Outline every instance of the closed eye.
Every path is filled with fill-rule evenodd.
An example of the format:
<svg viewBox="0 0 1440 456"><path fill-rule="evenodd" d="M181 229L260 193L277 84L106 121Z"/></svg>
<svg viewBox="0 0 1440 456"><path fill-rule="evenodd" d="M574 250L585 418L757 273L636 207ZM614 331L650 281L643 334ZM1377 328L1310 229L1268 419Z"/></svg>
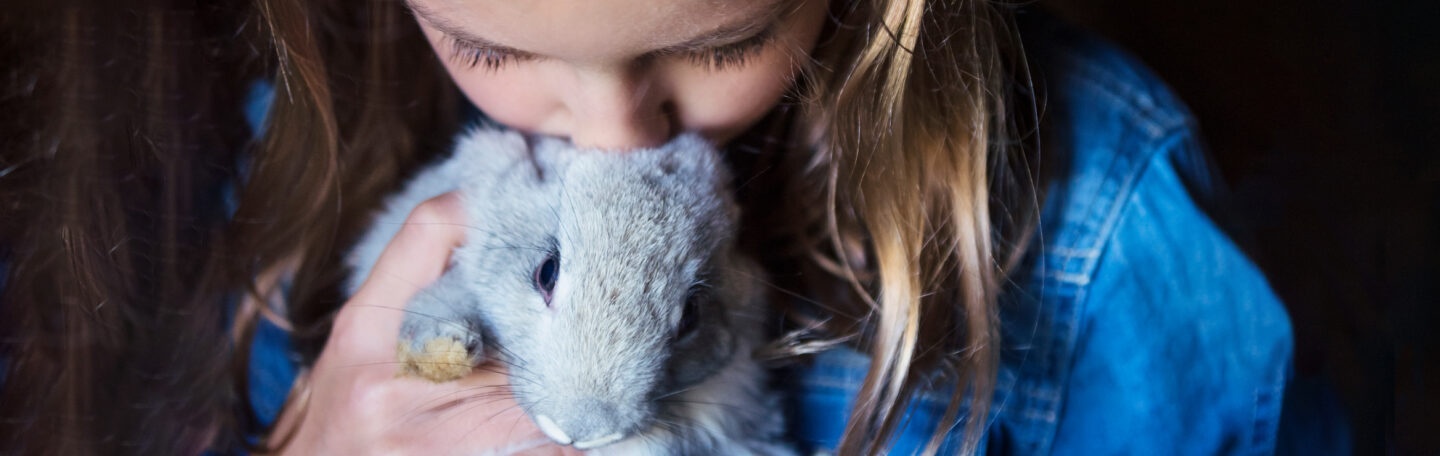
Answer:
<svg viewBox="0 0 1440 456"><path fill-rule="evenodd" d="M773 24L751 36L740 41L717 46L693 50L659 50L641 56L641 60L678 56L685 58L692 63L709 71L721 71L737 68L746 64L748 60L762 51L775 37ZM473 42L446 34L444 39L450 51L450 61L467 68L481 68L487 71L497 71L509 64L538 60L542 57L510 49Z"/></svg>
<svg viewBox="0 0 1440 456"><path fill-rule="evenodd" d="M489 71L495 71L512 62L533 60L538 57L529 54L519 53L510 50L482 45L451 36L447 34L444 39L447 43L450 53L451 61L467 68L474 68L479 67Z"/></svg>

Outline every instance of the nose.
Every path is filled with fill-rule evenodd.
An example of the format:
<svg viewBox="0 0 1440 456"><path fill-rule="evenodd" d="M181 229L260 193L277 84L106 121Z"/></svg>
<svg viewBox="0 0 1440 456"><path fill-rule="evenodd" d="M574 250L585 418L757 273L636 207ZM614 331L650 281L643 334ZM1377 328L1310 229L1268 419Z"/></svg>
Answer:
<svg viewBox="0 0 1440 456"><path fill-rule="evenodd" d="M578 147L622 150L653 147L663 144L676 134L678 125L676 108L668 90L655 78L639 71L620 70L587 73L580 76L568 106L571 116L570 134L572 142Z"/></svg>
<svg viewBox="0 0 1440 456"><path fill-rule="evenodd" d="M553 410L555 417L545 414L535 414L534 420L543 433L557 443L564 445L569 445L581 450L586 450L601 447L621 440L633 433L640 427L640 415L626 412L615 404L588 398L574 401L558 410Z"/></svg>

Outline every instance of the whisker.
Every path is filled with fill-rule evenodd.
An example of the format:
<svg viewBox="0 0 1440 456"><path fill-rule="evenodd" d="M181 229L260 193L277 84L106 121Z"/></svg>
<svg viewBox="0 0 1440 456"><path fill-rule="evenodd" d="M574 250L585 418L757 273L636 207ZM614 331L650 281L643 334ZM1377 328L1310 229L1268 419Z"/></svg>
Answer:
<svg viewBox="0 0 1440 456"><path fill-rule="evenodd" d="M803 302L848 318L855 319L854 315L848 313L843 309L809 298L799 293L754 275L743 269L724 267L722 270L733 272L752 280L764 286L775 290L785 295Z"/></svg>
<svg viewBox="0 0 1440 456"><path fill-rule="evenodd" d="M474 398L469 394L479 391L481 395L488 394L509 394L508 385L502 384L495 385L484 385L466 388L449 392L433 399L416 404L416 410L433 412L443 410L468 401ZM441 405L429 405L440 401ZM465 395L456 399L453 396Z"/></svg>
<svg viewBox="0 0 1440 456"><path fill-rule="evenodd" d="M513 362L511 360L521 358L518 356L503 345L498 343L495 343L490 345L504 356L494 361L504 365L513 369L518 369L530 375L538 375L527 367ZM535 384L539 382L531 382Z"/></svg>
<svg viewBox="0 0 1440 456"><path fill-rule="evenodd" d="M742 411L748 410L748 408L743 406L734 404L717 402L700 401L677 399L668 399L657 402L668 404L706 405L711 406L721 407L733 410Z"/></svg>
<svg viewBox="0 0 1440 456"><path fill-rule="evenodd" d="M697 383L662 395L651 399L657 401L671 397L685 392L690 391L704 383Z"/></svg>

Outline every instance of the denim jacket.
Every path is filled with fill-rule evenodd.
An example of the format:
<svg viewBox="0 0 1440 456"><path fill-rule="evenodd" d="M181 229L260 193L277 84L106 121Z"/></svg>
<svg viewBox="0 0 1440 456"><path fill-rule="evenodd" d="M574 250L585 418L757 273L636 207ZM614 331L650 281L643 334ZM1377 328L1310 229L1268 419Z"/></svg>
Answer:
<svg viewBox="0 0 1440 456"><path fill-rule="evenodd" d="M1261 273L1203 210L1218 191L1189 112L1152 73L1111 45L1038 16L1022 19L1022 31L1037 87L1043 91L1046 134L1042 160L1058 172L1047 188L1040 226L1025 270L1013 277L1000 308L1003 343L996 390L981 444L987 454L1271 454L1293 345L1288 317ZM851 404L868 367L867 357L846 348L821 354L787 378L793 437L805 453L828 453L839 440ZM272 421L295 375L295 363L287 357L285 333L263 324L256 336L250 379L252 403L262 420ZM944 391L922 395L911 408L907 426L898 431L891 454L911 454L923 448L949 400ZM248 108L258 128L271 92L258 90ZM957 422L941 449L943 455L957 452L964 434Z"/></svg>
<svg viewBox="0 0 1440 456"><path fill-rule="evenodd" d="M1061 168L1046 190L1041 226L1025 270L1015 276L999 307L1003 342L997 384L982 442L986 454L1273 454L1293 345L1288 316L1261 273L1202 210L1218 191L1192 119L1184 105L1151 73L1112 45L1039 16L1022 20L1022 33L1038 89L1043 90L1047 132L1041 161ZM791 380L795 434L809 452L824 453L838 442L854 397L868 366L868 357L843 348L822 354ZM923 449L949 401L947 394L927 394L910 407L908 425L898 432L891 454L911 454ZM963 440L963 425L955 423L939 454L954 454Z"/></svg>

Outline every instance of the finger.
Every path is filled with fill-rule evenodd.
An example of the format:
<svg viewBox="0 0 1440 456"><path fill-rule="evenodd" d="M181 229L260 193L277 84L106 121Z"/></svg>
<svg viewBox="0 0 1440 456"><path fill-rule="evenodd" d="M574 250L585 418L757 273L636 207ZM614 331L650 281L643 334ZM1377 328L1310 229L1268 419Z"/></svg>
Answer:
<svg viewBox="0 0 1440 456"><path fill-rule="evenodd" d="M405 223L383 251L369 276L337 316L330 343L336 343L343 354L363 354L392 356L404 313L404 306L415 294L438 278L444 271L452 250L464 241L465 216L457 194L447 193L420 204L408 217Z"/></svg>
<svg viewBox="0 0 1440 456"><path fill-rule="evenodd" d="M395 387L411 395L412 399L405 410L396 410L402 421L422 432L413 435L415 440L412 444L423 445L437 453L455 453L458 449L484 450L485 454L546 454L555 455L580 453L567 451L549 439L538 429L511 395L505 369L500 366L487 363L470 375L456 381L438 384L416 379L396 379Z"/></svg>
<svg viewBox="0 0 1440 456"><path fill-rule="evenodd" d="M443 273L451 251L463 242L465 235L464 227L466 220L457 193L446 193L418 205L407 218L404 224L382 253L370 275L355 296L363 296L369 300L385 302L404 302L421 288L433 282Z"/></svg>

